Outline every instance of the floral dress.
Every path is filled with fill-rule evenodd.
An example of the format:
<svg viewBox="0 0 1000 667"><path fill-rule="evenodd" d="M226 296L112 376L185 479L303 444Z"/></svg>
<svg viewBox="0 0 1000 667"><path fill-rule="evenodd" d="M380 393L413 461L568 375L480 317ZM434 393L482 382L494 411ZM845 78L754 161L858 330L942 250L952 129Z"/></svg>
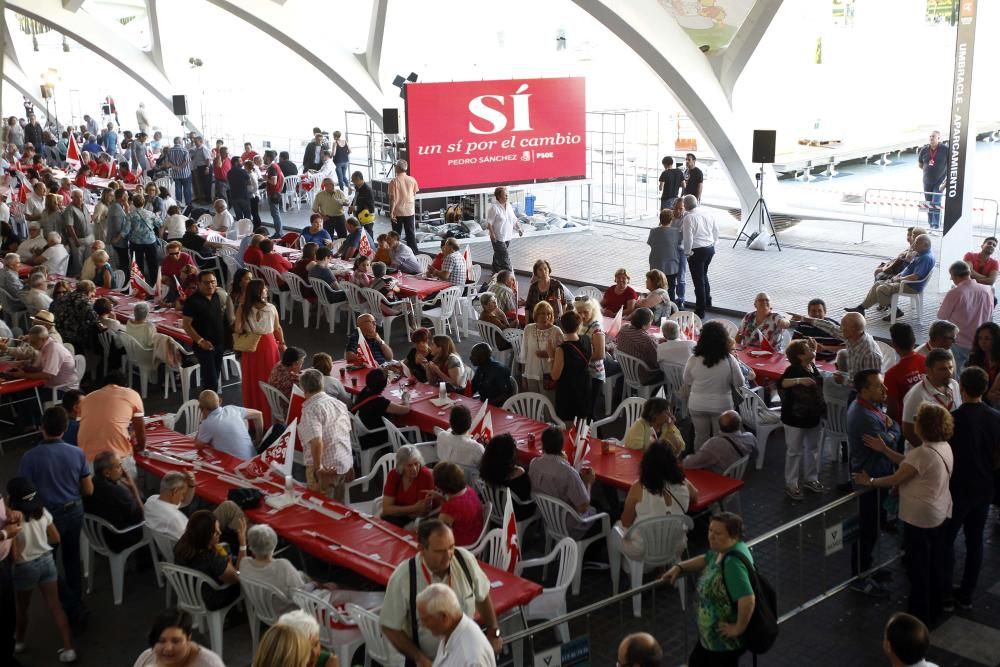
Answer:
<svg viewBox="0 0 1000 667"><path fill-rule="evenodd" d="M756 324L756 311L751 311L744 316L741 322L737 337L744 345L755 344L759 345L762 339L766 339L773 348L777 349L781 346L782 331L777 324L782 317L778 312L769 312L760 324Z"/></svg>

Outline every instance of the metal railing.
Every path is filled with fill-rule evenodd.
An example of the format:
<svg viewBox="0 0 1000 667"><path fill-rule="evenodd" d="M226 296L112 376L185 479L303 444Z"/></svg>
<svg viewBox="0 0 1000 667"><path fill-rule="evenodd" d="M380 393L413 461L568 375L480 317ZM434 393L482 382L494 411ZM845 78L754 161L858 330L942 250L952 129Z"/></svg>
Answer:
<svg viewBox="0 0 1000 667"><path fill-rule="evenodd" d="M944 193L870 188L865 191L863 206L865 215L889 218L891 222L862 222L862 242L864 238L866 225L883 226L905 226L917 224L925 226L929 223L929 215L933 210L943 217L945 206ZM1000 203L995 199L974 198L972 206L972 232L975 237L996 236L1000 217Z"/></svg>

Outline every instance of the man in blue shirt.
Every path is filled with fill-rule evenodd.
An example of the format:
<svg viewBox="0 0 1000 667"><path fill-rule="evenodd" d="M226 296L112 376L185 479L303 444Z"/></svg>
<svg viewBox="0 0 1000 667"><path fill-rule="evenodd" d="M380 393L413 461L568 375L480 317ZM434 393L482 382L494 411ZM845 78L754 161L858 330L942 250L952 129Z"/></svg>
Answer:
<svg viewBox="0 0 1000 667"><path fill-rule="evenodd" d="M63 395L62 406L67 413L68 420L66 432L63 435L63 441L74 446L78 445L77 440L80 422L79 422L81 399L84 394L78 390L67 390Z"/></svg>
<svg viewBox="0 0 1000 667"><path fill-rule="evenodd" d="M870 477L878 477L893 474L893 465L889 458L869 446L881 442L893 449L902 449L900 425L891 419L885 412L887 389L878 369L868 369L857 372L853 381L857 396L847 410L847 436L849 448L849 464L852 473L863 472ZM859 535L852 548L851 574L867 571L872 565L872 554L884 516L882 510L883 503L888 494L886 489L875 488L859 496ZM889 591L878 579L885 577L880 572L852 583L851 589L867 594L888 597Z"/></svg>
<svg viewBox="0 0 1000 667"><path fill-rule="evenodd" d="M82 497L91 495L94 489L92 475L82 450L63 441L67 425L67 412L59 405L47 409L43 415L41 429L43 437L40 443L25 453L21 460L18 475L32 480L60 535L59 549L62 553L64 578L60 596L67 616L71 623L79 622L82 609L81 561L80 542L84 511Z"/></svg>
<svg viewBox="0 0 1000 667"><path fill-rule="evenodd" d="M222 406L220 398L214 390L204 390L199 396L199 405L203 418L195 438L195 445L200 448L210 447L245 461L253 457L257 453L247 427L247 419L253 420L257 434L263 434L263 420L261 411L237 406Z"/></svg>
<svg viewBox="0 0 1000 667"><path fill-rule="evenodd" d="M926 234L922 234L914 240L914 249L917 254L905 269L897 275L883 281L877 281L873 284L863 302L855 308L844 308L848 312L856 312L863 315L868 308L877 305L883 310L890 306L892 295L900 292L902 282L902 294L916 294L922 292L935 265L935 258L931 251L932 243L930 236ZM905 313L897 308L896 318L901 317ZM889 322L892 317L886 316L883 321Z"/></svg>
<svg viewBox="0 0 1000 667"><path fill-rule="evenodd" d="M364 228L360 224L358 220L352 216L348 218L346 223L348 234L340 250L339 256L344 259L350 260L355 258L360 253L360 244L363 234L368 238L369 246L373 252L376 246L374 241Z"/></svg>
<svg viewBox="0 0 1000 667"><path fill-rule="evenodd" d="M113 157L117 155L118 151L118 137L117 133L114 129L114 124L109 122L107 125L107 129L103 136L103 141L104 151Z"/></svg>

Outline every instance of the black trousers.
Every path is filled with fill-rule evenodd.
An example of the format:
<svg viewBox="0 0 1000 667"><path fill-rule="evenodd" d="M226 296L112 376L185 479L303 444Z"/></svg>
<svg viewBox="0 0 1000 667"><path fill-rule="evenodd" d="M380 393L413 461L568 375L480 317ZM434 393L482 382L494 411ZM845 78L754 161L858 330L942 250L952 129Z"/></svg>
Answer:
<svg viewBox="0 0 1000 667"><path fill-rule="evenodd" d="M696 306L695 311L699 318L704 318L706 309L712 306L710 287L708 275L709 266L715 253L714 245L693 249L692 253L688 258L688 264L694 285L696 300Z"/></svg>
<svg viewBox="0 0 1000 667"><path fill-rule="evenodd" d="M960 530L964 532L966 551L963 574L957 594L963 597L970 597L975 590L983 560L983 535L989 511L989 502L982 502L976 505L964 506L956 504L953 508L952 517L946 522L947 546L945 553L946 561L947 581L952 583L955 563L954 550L954 542Z"/></svg>
<svg viewBox="0 0 1000 667"><path fill-rule="evenodd" d="M12 576L13 572L12 558L9 557L0 563L0 663L7 665L20 665L13 656L14 644L14 637L16 622L16 614L15 595Z"/></svg>
<svg viewBox="0 0 1000 667"><path fill-rule="evenodd" d="M874 548L879 536L879 526L884 523L883 518L882 506L888 490L877 488L863 494L858 498L859 520L859 536L852 546L851 567L852 576L865 571L872 567Z"/></svg>
<svg viewBox="0 0 1000 667"><path fill-rule="evenodd" d="M200 364L201 386L202 391L207 390L218 391L219 381L223 363L224 350L222 345L216 345L210 350L206 350L195 344L193 351Z"/></svg>
<svg viewBox="0 0 1000 667"><path fill-rule="evenodd" d="M196 194L196 199L203 201L212 201L212 176L209 166L198 166L194 172L194 183L198 190Z"/></svg>
<svg viewBox="0 0 1000 667"><path fill-rule="evenodd" d="M252 219L252 216L250 199L241 199L231 198L231 206L236 220L245 219Z"/></svg>
<svg viewBox="0 0 1000 667"><path fill-rule="evenodd" d="M950 593L951 583L946 570L947 557L946 552L951 546L947 539L947 521L934 528L920 528L904 522L904 549L906 553L906 569L910 584L908 612L929 625L941 611L944 598Z"/></svg>
<svg viewBox="0 0 1000 667"><path fill-rule="evenodd" d="M688 667L734 667L738 665L740 657L746 651L742 649L731 651L712 651L702 647L700 641L696 643L687 663Z"/></svg>
<svg viewBox="0 0 1000 667"><path fill-rule="evenodd" d="M509 242L495 241L492 241L493 255L491 269L494 274L502 270L512 270L508 249L509 247Z"/></svg>
<svg viewBox="0 0 1000 667"><path fill-rule="evenodd" d="M323 225L325 230L334 238L345 238L348 236L346 226L346 216L342 214L337 216L325 216Z"/></svg>
<svg viewBox="0 0 1000 667"><path fill-rule="evenodd" d="M419 253L415 235L415 215L408 216L396 216L396 220L391 223L391 228L405 238L406 244L413 250L415 254Z"/></svg>

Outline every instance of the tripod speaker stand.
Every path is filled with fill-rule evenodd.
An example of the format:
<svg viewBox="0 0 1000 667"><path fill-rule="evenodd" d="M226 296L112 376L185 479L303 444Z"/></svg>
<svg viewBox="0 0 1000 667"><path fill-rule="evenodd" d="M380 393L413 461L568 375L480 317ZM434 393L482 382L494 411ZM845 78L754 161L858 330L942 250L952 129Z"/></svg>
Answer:
<svg viewBox="0 0 1000 667"><path fill-rule="evenodd" d="M764 171L764 166L761 162L759 172L757 176L759 196L757 201L752 208L743 226L734 243L733 248L744 238L750 241L765 230L764 226L765 218L771 234L771 236L780 253L781 249L771 216L763 195ZM752 235L746 233L747 227L753 219L757 221L757 233Z"/></svg>

